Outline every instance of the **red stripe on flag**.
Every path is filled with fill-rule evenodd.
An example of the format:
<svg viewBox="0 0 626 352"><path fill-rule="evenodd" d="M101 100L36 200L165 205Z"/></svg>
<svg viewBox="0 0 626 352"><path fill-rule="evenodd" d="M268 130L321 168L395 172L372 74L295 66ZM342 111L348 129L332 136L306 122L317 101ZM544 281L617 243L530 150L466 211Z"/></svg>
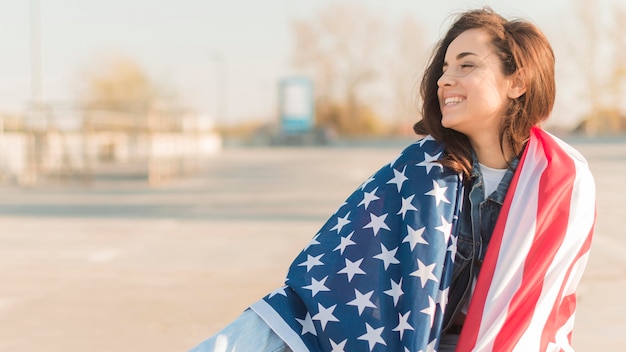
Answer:
<svg viewBox="0 0 626 352"><path fill-rule="evenodd" d="M576 173L574 162L552 139L536 132L535 136L541 141L548 165L540 177L537 210L535 235L525 263L520 287L514 295L510 303L507 317L494 342L493 351L509 351L513 349L530 323L537 303L541 294L545 277L555 255L559 249L567 232L569 217L571 196Z"/></svg>
<svg viewBox="0 0 626 352"><path fill-rule="evenodd" d="M541 349L542 351L546 350L549 343L553 341L557 331L563 327L575 312L576 308L576 294L571 294L564 297L561 303L554 306L543 332L541 342ZM587 254L590 250L593 231L593 227L592 227L574 260L568 268L566 276L560 289L558 297L562 297L567 284L574 268L577 264L581 257ZM569 335L570 343L571 345L571 332Z"/></svg>

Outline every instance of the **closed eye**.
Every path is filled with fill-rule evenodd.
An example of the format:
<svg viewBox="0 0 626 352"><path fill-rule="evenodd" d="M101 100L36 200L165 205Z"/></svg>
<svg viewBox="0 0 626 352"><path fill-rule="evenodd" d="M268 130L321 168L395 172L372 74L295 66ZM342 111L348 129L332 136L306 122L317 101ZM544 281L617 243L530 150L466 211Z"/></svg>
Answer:
<svg viewBox="0 0 626 352"><path fill-rule="evenodd" d="M466 64L461 64L457 66L453 66L451 67L445 66L442 71L442 75L448 75L456 77L462 77L467 75L473 71L477 66L474 64L468 63L464 63Z"/></svg>
<svg viewBox="0 0 626 352"><path fill-rule="evenodd" d="M446 61L443 62L442 69L442 76L447 75L455 77L463 77L471 73L485 61L488 57L492 55L491 53L481 58L476 54L468 52L457 54L457 58L456 58L458 65L451 65ZM473 58L480 61L478 63L474 63Z"/></svg>

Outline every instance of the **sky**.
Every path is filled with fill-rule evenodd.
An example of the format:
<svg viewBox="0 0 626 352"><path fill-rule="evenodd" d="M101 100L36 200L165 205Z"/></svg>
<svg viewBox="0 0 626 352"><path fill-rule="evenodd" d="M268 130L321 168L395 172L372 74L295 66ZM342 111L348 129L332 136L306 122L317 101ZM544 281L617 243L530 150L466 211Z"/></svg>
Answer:
<svg viewBox="0 0 626 352"><path fill-rule="evenodd" d="M235 123L254 118L269 119L276 118L277 80L293 73L289 65L293 49L292 20L312 18L318 11L338 1L326 0L235 0L231 1L197 0L0 0L0 23L4 24L0 36L0 111L19 112L32 98L31 72L30 5L39 1L41 37L41 83L43 100L53 106L71 105L75 100L82 73L105 55L121 55L137 61L155 81L165 84L177 92L183 104L198 112L213 115L222 123ZM408 15L413 16L426 27L428 40L433 43L440 37L451 14L457 11L487 5L504 15L527 18L538 24L548 36L559 34L559 23L572 16L570 0L485 1L356 0L392 22ZM219 97L225 98L222 106L218 101Z"/></svg>

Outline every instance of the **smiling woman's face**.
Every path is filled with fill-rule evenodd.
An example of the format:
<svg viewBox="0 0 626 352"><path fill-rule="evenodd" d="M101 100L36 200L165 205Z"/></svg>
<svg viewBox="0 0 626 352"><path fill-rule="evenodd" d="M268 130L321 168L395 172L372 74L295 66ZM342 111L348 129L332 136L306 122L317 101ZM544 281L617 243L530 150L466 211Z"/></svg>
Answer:
<svg viewBox="0 0 626 352"><path fill-rule="evenodd" d="M490 43L491 39L487 32L481 29L471 29L462 33L452 41L447 50L445 55L442 75L438 81L438 95L442 116L442 125L447 128L453 129L468 136L470 140L486 133L499 135L500 126L509 102L511 91L512 78L504 75L501 66L501 62Z"/></svg>

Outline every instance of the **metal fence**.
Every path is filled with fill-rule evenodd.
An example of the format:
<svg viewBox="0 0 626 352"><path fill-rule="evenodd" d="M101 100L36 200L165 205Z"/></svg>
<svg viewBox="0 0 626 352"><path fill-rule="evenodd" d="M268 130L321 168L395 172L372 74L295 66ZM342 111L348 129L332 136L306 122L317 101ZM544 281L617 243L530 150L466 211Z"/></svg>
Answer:
<svg viewBox="0 0 626 352"><path fill-rule="evenodd" d="M156 110L144 114L110 111L61 108L40 111L12 118L20 123L0 123L0 183L33 186L46 182L80 182L89 183L102 174L115 174L122 175L126 172L143 178L152 185L157 185L175 177L183 177L199 170L206 159L220 150L222 143L220 136L212 131L210 121L205 117L187 113L175 113Z"/></svg>

